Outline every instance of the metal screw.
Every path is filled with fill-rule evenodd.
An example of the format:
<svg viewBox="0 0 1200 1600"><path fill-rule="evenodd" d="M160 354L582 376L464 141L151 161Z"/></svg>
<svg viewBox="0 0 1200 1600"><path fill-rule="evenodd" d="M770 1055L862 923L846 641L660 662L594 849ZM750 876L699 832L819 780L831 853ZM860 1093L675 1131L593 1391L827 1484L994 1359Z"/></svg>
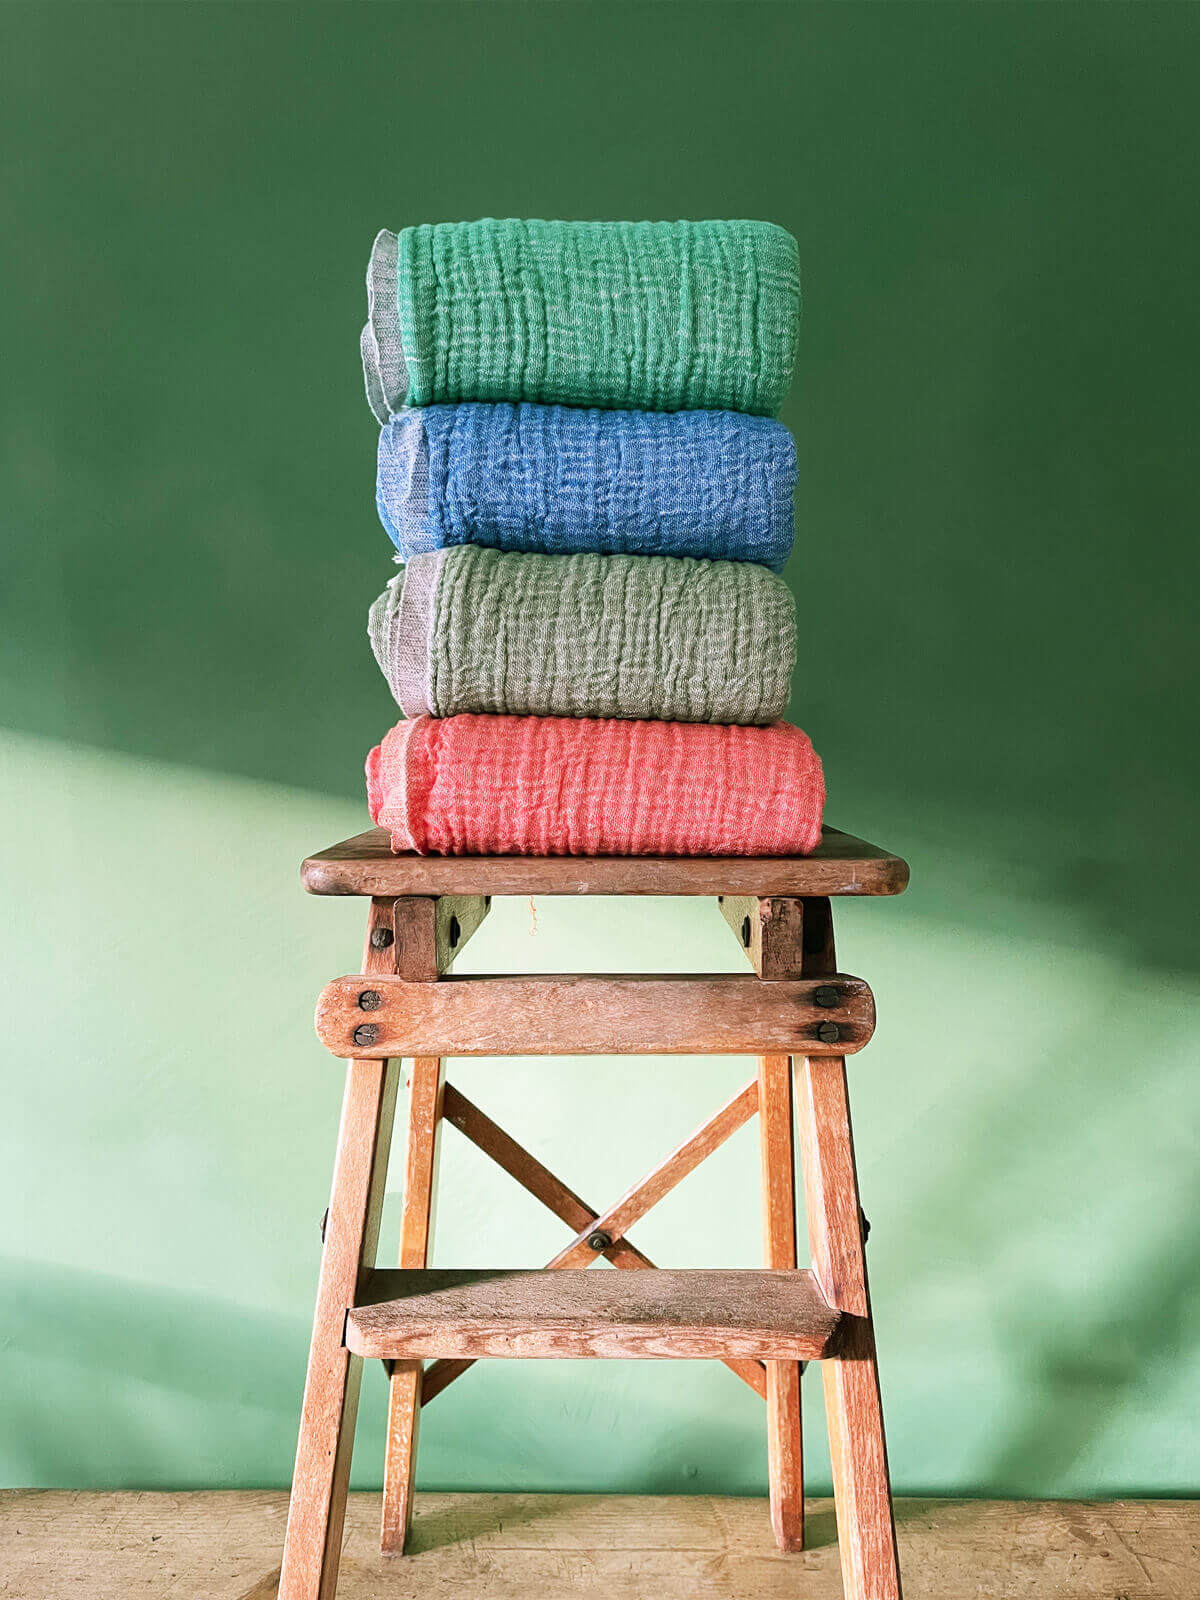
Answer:
<svg viewBox="0 0 1200 1600"><path fill-rule="evenodd" d="M749 948L751 940L751 923L749 915L743 918L741 929L741 940L745 948Z"/></svg>
<svg viewBox="0 0 1200 1600"><path fill-rule="evenodd" d="M363 1024L355 1028L353 1035L353 1043L360 1046L372 1045L377 1041L379 1030L375 1024Z"/></svg>
<svg viewBox="0 0 1200 1600"><path fill-rule="evenodd" d="M381 994L377 991L370 989L360 993L358 997L358 1006L365 1011L372 1011L380 1008L383 1003Z"/></svg>
<svg viewBox="0 0 1200 1600"><path fill-rule="evenodd" d="M839 994L835 987L828 985L821 985L813 992L813 1001L815 1005L826 1008L835 1008L839 1003Z"/></svg>
<svg viewBox="0 0 1200 1600"><path fill-rule="evenodd" d="M461 927L457 917L452 915L449 924L449 937L450 945L452 949L456 948L461 936Z"/></svg>
<svg viewBox="0 0 1200 1600"><path fill-rule="evenodd" d="M833 1022L827 1021L821 1023L816 1030L818 1038L824 1043L836 1043L840 1037L840 1030L837 1024Z"/></svg>
<svg viewBox="0 0 1200 1600"><path fill-rule="evenodd" d="M373 930L370 939L370 943L373 949L382 950L390 947L394 939L394 933L390 928L380 927Z"/></svg>
<svg viewBox="0 0 1200 1600"><path fill-rule="evenodd" d="M604 1231L598 1230L589 1235L586 1242L589 1248L597 1252L602 1252L612 1247L613 1241L611 1235Z"/></svg>

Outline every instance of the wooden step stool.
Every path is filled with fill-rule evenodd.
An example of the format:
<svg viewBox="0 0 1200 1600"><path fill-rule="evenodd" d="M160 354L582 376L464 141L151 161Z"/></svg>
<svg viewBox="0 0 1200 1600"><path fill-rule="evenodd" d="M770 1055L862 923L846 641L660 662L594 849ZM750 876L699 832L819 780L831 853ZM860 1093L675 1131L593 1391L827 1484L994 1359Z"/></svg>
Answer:
<svg viewBox="0 0 1200 1600"><path fill-rule="evenodd" d="M875 1021L870 989L836 970L830 896L897 894L909 878L904 861L830 828L813 856L794 859L431 857L391 854L386 832L375 828L307 860L301 875L310 893L371 897L363 972L328 984L317 1005L318 1037L348 1065L279 1591L281 1600L333 1600L363 1357L382 1358L391 1378L381 1548L401 1555L410 1523L420 1410L479 1357L718 1358L766 1399L771 1517L781 1549L803 1548L800 1376L803 1362L821 1358L846 1600L899 1600L900 1586L844 1060L868 1041ZM638 1184L602 1213L594 1210L445 1080L445 1056L740 1052L758 1057L756 1077ZM486 915L493 895L714 895L756 975L447 977L452 961ZM426 1270L440 1124L449 1121L562 1220L575 1236L542 1271ZM631 1226L755 1112L759 1113L766 1271L660 1271L627 1237ZM399 1271L374 1266L401 1058L412 1062ZM797 1267L792 1115L799 1128L813 1270ZM576 1273L602 1255L623 1272Z"/></svg>

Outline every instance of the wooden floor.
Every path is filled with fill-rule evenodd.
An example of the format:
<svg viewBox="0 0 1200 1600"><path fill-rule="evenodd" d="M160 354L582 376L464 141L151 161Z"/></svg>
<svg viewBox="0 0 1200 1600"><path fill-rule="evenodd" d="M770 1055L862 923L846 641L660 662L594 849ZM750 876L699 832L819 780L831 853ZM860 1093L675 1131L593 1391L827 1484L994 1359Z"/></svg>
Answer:
<svg viewBox="0 0 1200 1600"><path fill-rule="evenodd" d="M412 1556L388 1559L378 1555L379 1496L351 1496L338 1600L578 1600L777 1600L833 1600L841 1594L832 1508L825 1500L810 1503L810 1549L798 1557L775 1552L764 1502L748 1499L428 1494L417 1498ZM12 1491L0 1494L0 1596L13 1600L274 1600L287 1506L283 1493L104 1494ZM1149 1600L1195 1600L1200 1593L1200 1502L1032 1503L906 1500L896 1506L905 1589L911 1600Z"/></svg>

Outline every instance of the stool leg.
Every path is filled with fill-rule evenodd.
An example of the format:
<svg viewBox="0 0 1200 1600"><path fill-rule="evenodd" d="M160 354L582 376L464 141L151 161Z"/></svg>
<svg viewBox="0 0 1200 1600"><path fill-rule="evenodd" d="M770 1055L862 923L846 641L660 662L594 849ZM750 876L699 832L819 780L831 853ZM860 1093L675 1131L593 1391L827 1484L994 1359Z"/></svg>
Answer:
<svg viewBox="0 0 1200 1600"><path fill-rule="evenodd" d="M346 1310L354 1302L361 1273L374 1266L399 1074L398 1062L349 1061L324 1244L279 1589L279 1600L332 1600L336 1585L362 1365L343 1345ZM396 968L391 900L372 900L364 972L393 974ZM377 949L372 934L387 942Z"/></svg>
<svg viewBox="0 0 1200 1600"><path fill-rule="evenodd" d="M873 1325L871 1315L844 1057L807 1058L797 1064L797 1108L813 1271L828 1302L847 1314L836 1356L822 1362L845 1600L900 1600L900 1580ZM828 900L805 901L805 975L826 976L837 970Z"/></svg>
<svg viewBox="0 0 1200 1600"><path fill-rule="evenodd" d="M440 1126L446 1077L441 1058L416 1058L412 1066L408 1127L408 1143L399 1257L400 1268L419 1269L426 1265L432 1232ZM403 1555L411 1523L421 1399L422 1361L395 1361L390 1376L380 1549L386 1554Z"/></svg>
<svg viewBox="0 0 1200 1600"><path fill-rule="evenodd" d="M795 1175L794 1171L791 1068L788 1056L760 1057L758 1075L764 1247L764 1264L769 1268L795 1270L797 1265ZM804 1549L804 1493L801 1406L801 1367L799 1362L767 1361L766 1366L767 1439L771 1521L778 1547L786 1552Z"/></svg>

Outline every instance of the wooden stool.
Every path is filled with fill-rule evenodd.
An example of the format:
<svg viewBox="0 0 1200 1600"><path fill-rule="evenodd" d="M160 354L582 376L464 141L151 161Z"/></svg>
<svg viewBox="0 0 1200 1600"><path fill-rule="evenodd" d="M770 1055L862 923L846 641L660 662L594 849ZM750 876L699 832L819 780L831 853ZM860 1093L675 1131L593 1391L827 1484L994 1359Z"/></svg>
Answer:
<svg viewBox="0 0 1200 1600"><path fill-rule="evenodd" d="M900 1586L844 1061L871 1037L875 1007L865 982L836 972L830 896L897 894L909 878L904 861L830 828L813 856L794 859L431 857L391 854L386 832L376 828L308 859L301 875L310 893L371 897L363 972L328 984L317 1005L318 1037L348 1065L279 1591L281 1600L331 1600L335 1589L363 1356L383 1359L391 1379L381 1538L384 1552L403 1553L411 1512L420 1410L479 1357L718 1358L766 1399L771 1519L781 1549L803 1548L800 1376L805 1360L822 1359L844 1589L848 1600L899 1600ZM757 1075L642 1181L604 1211L594 1210L445 1080L445 1056L708 1053L757 1055ZM756 975L447 977L453 959L486 916L493 895L714 895ZM575 1236L541 1271L426 1270L440 1125L448 1120L563 1221ZM626 1236L635 1222L755 1112L759 1112L766 1271L660 1271ZM399 1270L376 1270L375 1258L401 1057L412 1062ZM797 1268L792 1116L801 1147L813 1270ZM556 1272L586 1266L602 1255L623 1272Z"/></svg>

